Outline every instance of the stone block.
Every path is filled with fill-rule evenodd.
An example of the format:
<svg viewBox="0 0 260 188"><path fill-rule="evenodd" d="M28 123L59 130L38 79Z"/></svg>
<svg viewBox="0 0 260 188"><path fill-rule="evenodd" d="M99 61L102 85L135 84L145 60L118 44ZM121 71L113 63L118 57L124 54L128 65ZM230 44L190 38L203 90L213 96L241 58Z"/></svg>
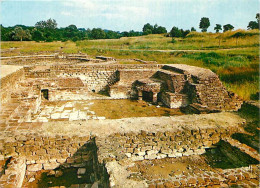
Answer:
<svg viewBox="0 0 260 188"><path fill-rule="evenodd" d="M129 158L133 155L130 153L125 153L125 155Z"/></svg>
<svg viewBox="0 0 260 188"><path fill-rule="evenodd" d="M168 156L165 154L160 153L159 155L158 153L156 159L160 159L165 158Z"/></svg>
<svg viewBox="0 0 260 188"><path fill-rule="evenodd" d="M146 152L148 156L149 155L156 154L160 151L156 150L150 150Z"/></svg>
<svg viewBox="0 0 260 188"><path fill-rule="evenodd" d="M145 155L144 158L150 160L156 159L157 155L158 154L151 154L149 155Z"/></svg>
<svg viewBox="0 0 260 188"><path fill-rule="evenodd" d="M79 168L77 172L78 175L82 175L86 173L86 168Z"/></svg>
<svg viewBox="0 0 260 188"><path fill-rule="evenodd" d="M175 153L175 156L178 157L182 157L183 156L182 153L177 153L179 152Z"/></svg>
<svg viewBox="0 0 260 188"><path fill-rule="evenodd" d="M52 170L60 166L60 163L56 163L52 162L53 163L47 163L43 164L44 171L45 170Z"/></svg>
<svg viewBox="0 0 260 188"><path fill-rule="evenodd" d="M134 156L131 158L133 161L137 161L144 160L144 156Z"/></svg>
<svg viewBox="0 0 260 188"><path fill-rule="evenodd" d="M143 156L147 153L144 151L142 152L135 153L139 156Z"/></svg>
<svg viewBox="0 0 260 188"><path fill-rule="evenodd" d="M27 170L32 172L36 172L37 171L42 170L42 164L29 164L31 165L27 165Z"/></svg>

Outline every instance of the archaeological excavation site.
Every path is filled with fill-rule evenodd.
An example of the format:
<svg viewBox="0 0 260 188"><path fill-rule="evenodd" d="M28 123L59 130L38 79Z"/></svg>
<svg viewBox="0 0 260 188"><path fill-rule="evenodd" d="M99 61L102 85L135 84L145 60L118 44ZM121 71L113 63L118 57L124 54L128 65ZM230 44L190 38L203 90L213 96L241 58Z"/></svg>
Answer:
<svg viewBox="0 0 260 188"><path fill-rule="evenodd" d="M140 188L144 187L155 188L188 187L259 187L259 164L260 156L258 152L259 142L248 138L254 137L253 132L260 129L256 127L253 128L245 113L258 114L258 108L226 89L216 74L208 69L182 64L160 64L138 60L129 60L129 63L120 63L120 59L110 57L98 56L94 58L84 54L56 54L52 55L41 55L2 57L1 61L0 160L0 187L6 188L35 187L111 188Z"/></svg>

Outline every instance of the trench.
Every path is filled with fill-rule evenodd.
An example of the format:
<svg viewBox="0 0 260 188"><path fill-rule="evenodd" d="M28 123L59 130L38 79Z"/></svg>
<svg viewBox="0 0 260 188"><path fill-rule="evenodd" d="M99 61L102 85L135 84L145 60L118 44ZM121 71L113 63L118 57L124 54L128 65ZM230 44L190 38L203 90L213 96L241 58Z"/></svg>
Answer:
<svg viewBox="0 0 260 188"><path fill-rule="evenodd" d="M73 154L73 156L68 158L66 162L62 164L58 167L52 170L43 170L40 172L38 172L38 176L34 182L30 184L28 182L22 186L33 187L37 187L41 188L46 187L58 187L62 186L67 187L89 187L96 186L100 188L104 188L109 187L109 176L104 165L99 163L98 160L97 151L98 149L95 142L95 137L91 141L86 143ZM84 154L84 160L79 160Z"/></svg>
<svg viewBox="0 0 260 188"><path fill-rule="evenodd" d="M207 162L211 167L216 168L226 169L237 168L248 166L252 164L256 164L260 163L258 161L247 154L241 151L237 148L232 146L228 143L222 140L219 141L219 142L215 144L212 148L207 149L203 156L205 156Z"/></svg>

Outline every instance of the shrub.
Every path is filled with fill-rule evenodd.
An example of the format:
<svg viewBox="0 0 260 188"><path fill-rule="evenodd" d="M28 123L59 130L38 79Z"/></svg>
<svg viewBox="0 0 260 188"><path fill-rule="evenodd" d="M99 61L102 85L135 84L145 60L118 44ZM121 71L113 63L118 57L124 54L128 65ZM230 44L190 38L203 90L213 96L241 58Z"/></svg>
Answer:
<svg viewBox="0 0 260 188"><path fill-rule="evenodd" d="M177 42L174 37L173 39L172 37L171 43L173 43L173 44Z"/></svg>

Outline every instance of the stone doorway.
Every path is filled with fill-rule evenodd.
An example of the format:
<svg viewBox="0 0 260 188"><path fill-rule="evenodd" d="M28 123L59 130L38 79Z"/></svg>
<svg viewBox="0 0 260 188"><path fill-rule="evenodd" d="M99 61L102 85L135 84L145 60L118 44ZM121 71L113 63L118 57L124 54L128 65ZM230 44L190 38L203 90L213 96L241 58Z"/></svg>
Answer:
<svg viewBox="0 0 260 188"><path fill-rule="evenodd" d="M142 96L144 101L151 102L153 102L153 92L142 91Z"/></svg>
<svg viewBox="0 0 260 188"><path fill-rule="evenodd" d="M48 89L42 89L41 92L42 97L43 97L48 100L49 100L49 93Z"/></svg>

